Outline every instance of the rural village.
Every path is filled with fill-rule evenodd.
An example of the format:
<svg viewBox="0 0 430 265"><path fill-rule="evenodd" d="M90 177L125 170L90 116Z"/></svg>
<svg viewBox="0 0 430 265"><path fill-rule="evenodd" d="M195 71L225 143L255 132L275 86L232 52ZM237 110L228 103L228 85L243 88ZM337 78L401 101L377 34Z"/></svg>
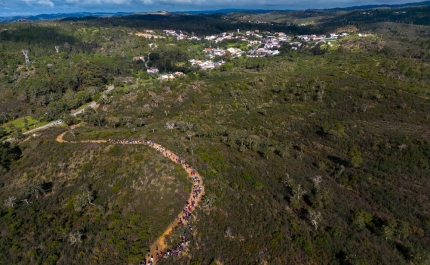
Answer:
<svg viewBox="0 0 430 265"><path fill-rule="evenodd" d="M302 47L309 47L309 45L327 45L330 47L340 38L349 36L349 33L343 33L337 34L333 33L328 35L300 35L296 36L288 35L283 32L271 32L265 31L260 33L260 30L241 32L238 28L237 32L224 32L220 34L201 37L196 36L193 34L190 36L181 31L169 30L158 31L150 30L146 30L146 34L141 34L148 38L163 38L170 37L178 41L184 40L197 41L209 41L210 45L202 51L207 60L189 59L190 64L197 69L206 70L214 69L222 66L225 62L224 58L232 59L244 56L256 58L261 58L269 56L275 56L280 54L279 49L283 43L289 44L291 49L297 51ZM160 73L160 69L153 67L149 67L146 71L150 74L157 74L159 80L165 81L172 80L185 74L181 72L169 73ZM232 41L246 42L247 50L232 47L224 49L218 47L223 42L229 42ZM144 62L147 60L144 56L137 57ZM363 37L364 35L358 32L358 37ZM156 48L156 44L151 44L152 47Z"/></svg>

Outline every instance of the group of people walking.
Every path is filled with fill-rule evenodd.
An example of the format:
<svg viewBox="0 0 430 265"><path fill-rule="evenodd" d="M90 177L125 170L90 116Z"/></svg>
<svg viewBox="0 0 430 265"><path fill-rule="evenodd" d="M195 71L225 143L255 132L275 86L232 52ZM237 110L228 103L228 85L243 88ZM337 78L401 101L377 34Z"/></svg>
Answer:
<svg viewBox="0 0 430 265"><path fill-rule="evenodd" d="M181 235L180 241L175 248L164 251L158 251L158 246L156 246L156 252L155 259L150 253L142 260L141 265L153 265L156 259L172 257L178 256L192 241L192 234L193 228L190 223L191 214L194 209L203 190L201 177L198 174L196 170L191 168L181 157L175 155L162 146L157 144L150 140L144 140L124 139L120 140L112 139L108 139L107 142L117 144L144 144L154 148L165 156L178 164L182 165L192 179L193 183L194 183L192 192L189 200L183 209L181 215L177 217L175 229L180 229L185 226L184 232Z"/></svg>
<svg viewBox="0 0 430 265"><path fill-rule="evenodd" d="M155 142L142 140L126 139L108 139L107 141L108 143L121 144L141 144L150 145L150 146L155 144L153 143Z"/></svg>
<svg viewBox="0 0 430 265"><path fill-rule="evenodd" d="M201 195L202 190L201 183L201 178L198 174L196 170L191 168L182 158L177 156L170 152L160 145L156 145L158 146L153 146L165 156L169 158L178 164L182 165L184 169L188 172L194 184L192 193L189 200L186 205L183 209L181 214L176 221L176 225L173 229L175 230L183 228L185 226L184 232L182 234L179 242L175 248L166 250L165 252L158 252L158 245L156 248L156 259L163 258L173 257L177 256L191 243L193 239L192 234L193 228L190 223L190 219L193 211L196 205L196 201ZM150 256L149 263L142 262L142 264L152 264L151 258Z"/></svg>

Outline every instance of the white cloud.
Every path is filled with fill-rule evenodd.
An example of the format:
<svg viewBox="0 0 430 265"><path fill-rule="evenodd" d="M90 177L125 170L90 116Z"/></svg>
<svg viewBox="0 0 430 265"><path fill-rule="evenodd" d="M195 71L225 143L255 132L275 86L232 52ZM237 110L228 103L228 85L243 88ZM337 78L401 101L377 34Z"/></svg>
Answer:
<svg viewBox="0 0 430 265"><path fill-rule="evenodd" d="M38 5L52 7L56 6L54 4L51 0L22 0L20 1L24 2L29 5Z"/></svg>
<svg viewBox="0 0 430 265"><path fill-rule="evenodd" d="M35 2L40 5L45 5L50 7L54 7L54 3L52 1L48 0L39 0Z"/></svg>
<svg viewBox="0 0 430 265"><path fill-rule="evenodd" d="M117 4L129 4L133 1L131 0L65 0L66 3L76 4L85 5L92 5Z"/></svg>

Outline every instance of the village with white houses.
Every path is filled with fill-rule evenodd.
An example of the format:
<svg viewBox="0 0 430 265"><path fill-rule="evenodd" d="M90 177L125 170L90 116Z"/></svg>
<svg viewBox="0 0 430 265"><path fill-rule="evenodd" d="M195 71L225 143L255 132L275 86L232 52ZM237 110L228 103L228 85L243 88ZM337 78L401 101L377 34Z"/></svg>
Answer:
<svg viewBox="0 0 430 265"><path fill-rule="evenodd" d="M322 35L304 35L292 36L288 35L283 32L271 32L265 31L261 32L258 30L241 32L239 29L235 32L224 32L220 34L200 37L193 35L189 35L185 34L181 31L169 30L164 30L160 32L158 38L172 37L178 41L184 40L209 42L207 47L202 51L206 58L198 60L193 58L188 60L192 66L202 70L214 69L223 65L225 62L224 58L232 59L244 56L249 57L262 57L275 56L280 54L279 48L284 44L289 45L292 50L298 51L301 47L308 46L308 42L311 42L315 45L320 43L332 46L332 42L344 37L349 36L349 33L345 33ZM158 74L160 80L172 80L185 74L180 72L165 74L160 74L157 68L150 67L146 70L150 74ZM246 43L246 49L241 49L232 47L223 49L218 47L224 42L230 42L228 41L242 42ZM154 30L148 30L147 33L155 34ZM361 37L366 36L359 33L358 36ZM144 57L139 57L144 61Z"/></svg>

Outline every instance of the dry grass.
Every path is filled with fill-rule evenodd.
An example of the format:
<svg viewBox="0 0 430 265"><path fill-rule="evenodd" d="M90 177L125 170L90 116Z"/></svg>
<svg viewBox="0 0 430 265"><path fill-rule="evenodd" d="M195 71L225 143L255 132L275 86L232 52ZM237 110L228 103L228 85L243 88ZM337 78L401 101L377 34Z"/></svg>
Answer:
<svg viewBox="0 0 430 265"><path fill-rule="evenodd" d="M165 38L164 36L160 36L146 33L136 32L138 33L135 33L136 36L148 38L154 37L155 38Z"/></svg>

